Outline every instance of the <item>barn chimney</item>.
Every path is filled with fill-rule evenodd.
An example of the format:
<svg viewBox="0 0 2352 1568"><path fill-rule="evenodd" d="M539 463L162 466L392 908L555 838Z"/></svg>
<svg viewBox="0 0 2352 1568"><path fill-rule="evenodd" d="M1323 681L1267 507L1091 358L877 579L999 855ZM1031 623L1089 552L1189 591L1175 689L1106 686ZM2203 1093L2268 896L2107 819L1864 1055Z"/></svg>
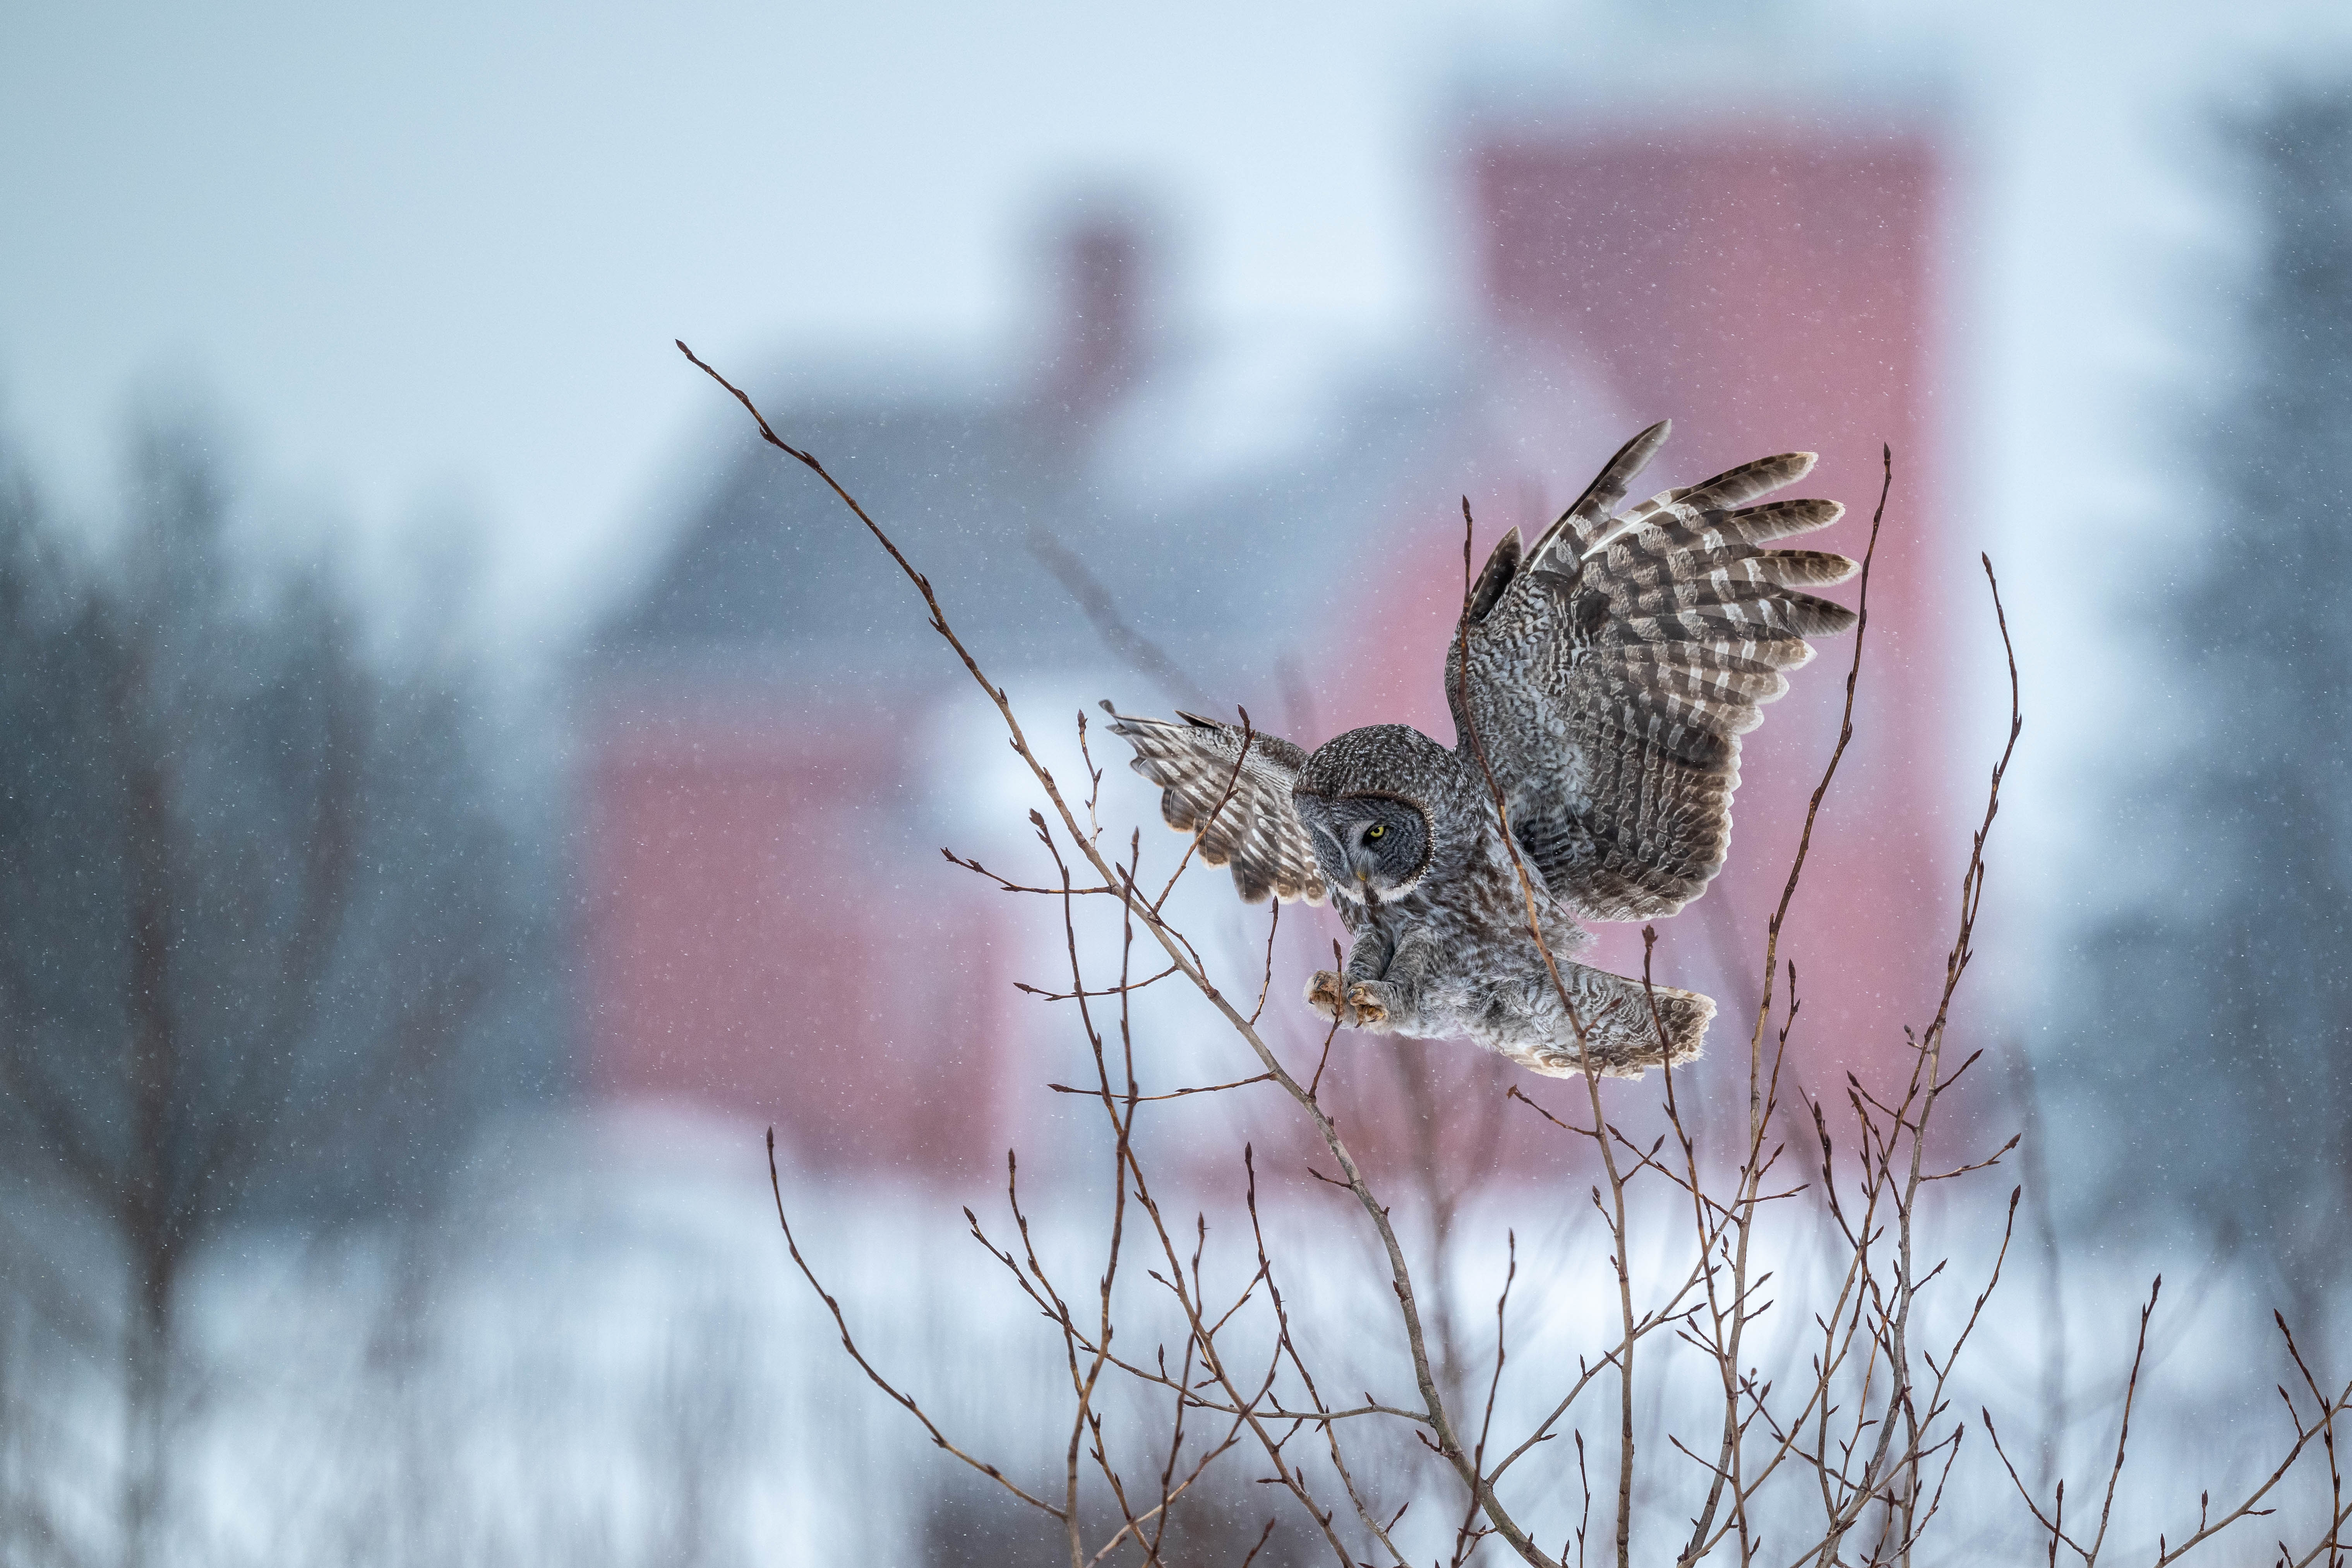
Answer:
<svg viewBox="0 0 2352 1568"><path fill-rule="evenodd" d="M1041 391L1047 415L1082 424L1090 423L1138 381L1143 370L1147 280L1142 226L1130 214L1080 211L1064 226L1056 240L1055 260L1055 307Z"/></svg>

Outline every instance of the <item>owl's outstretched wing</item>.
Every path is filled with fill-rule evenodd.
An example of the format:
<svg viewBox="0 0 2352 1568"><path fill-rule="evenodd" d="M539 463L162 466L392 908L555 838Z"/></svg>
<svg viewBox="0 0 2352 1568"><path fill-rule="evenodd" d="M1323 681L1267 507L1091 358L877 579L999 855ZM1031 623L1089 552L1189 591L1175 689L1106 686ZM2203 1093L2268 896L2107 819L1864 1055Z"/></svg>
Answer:
<svg viewBox="0 0 2352 1568"><path fill-rule="evenodd" d="M1620 514L1615 510L1671 427L1664 421L1634 437L1528 551L1514 529L1495 550L1472 594L1465 637L1449 642L1445 685L1466 753L1472 723L1507 799L1513 834L1555 894L1599 920L1632 920L1670 914L1698 895L1725 861L1742 734L1761 721L1759 707L1786 691L1784 673L1812 657L1806 637L1848 630L1855 613L1797 589L1844 581L1857 565L1842 554L1761 548L1769 542L1828 526L1843 513L1836 501L1802 500L1748 504L1806 475L1816 460L1809 452L1763 458L1692 487L1666 491Z"/></svg>
<svg viewBox="0 0 2352 1568"><path fill-rule="evenodd" d="M1161 811L1170 826L1197 836L1200 859L1212 866L1230 865L1238 893L1245 902L1259 902L1271 894L1280 901L1324 902L1326 889L1307 829L1294 812L1290 792L1307 754L1291 742L1253 731L1247 736L1237 727L1181 712L1177 721L1121 716L1104 702L1113 731L1134 745L1133 771L1162 787Z"/></svg>

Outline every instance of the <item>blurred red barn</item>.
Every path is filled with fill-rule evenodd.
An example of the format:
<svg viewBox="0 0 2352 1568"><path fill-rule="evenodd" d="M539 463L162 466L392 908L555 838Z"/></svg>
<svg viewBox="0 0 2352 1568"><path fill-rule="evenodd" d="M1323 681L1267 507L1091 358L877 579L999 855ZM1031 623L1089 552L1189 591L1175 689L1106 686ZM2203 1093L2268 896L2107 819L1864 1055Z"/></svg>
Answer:
<svg viewBox="0 0 2352 1568"><path fill-rule="evenodd" d="M1937 614L1949 585L1932 509L1938 168L1923 136L1727 126L1645 134L1488 138L1467 166L1485 336L1443 398L1394 400L1293 480L1142 511L1101 500L1103 411L1157 374L1132 246L1090 219L1069 252L1059 355L1026 389L787 387L769 408L857 486L937 582L954 584L992 669L1099 668L1110 662L1068 602L1039 597L1024 532L1041 522L1138 595L1121 608L1164 642L1217 598L1229 617L1173 646L1237 689L1263 691L1285 627L1326 628L1315 742L1355 723L1403 719L1450 741L1437 664L1459 603L1462 565L1452 495L1473 490L1481 552L1510 523L1541 526L1625 435L1664 414L1677 424L1654 480L1681 483L1766 452L1811 447L1823 458L1803 491L1844 500L1850 519L1822 542L1859 554L1878 487L1880 442L1896 450L1896 491L1876 569L1857 736L1826 810L1783 950L1806 977L1796 1075L1809 1086L1885 1063L1932 1002L1949 913ZM800 1156L821 1165L954 1174L991 1165L1009 1139L1019 1058L1006 928L1023 912L944 869L923 836L906 718L945 684L917 616L803 476L747 447L644 598L606 636L593 670L586 765L591 1078L603 1093L696 1097L772 1119ZM1744 1063L1761 938L1834 731L1850 644L1833 639L1747 744L1731 867L1690 914L1661 927L1659 977L1712 991L1724 1005L1709 1069ZM1639 973L1638 932L1604 927L1599 960ZM1335 554L1363 567L1360 595L1300 566ZM1234 575L1222 596L1191 580L1217 559ZM1328 940L1301 921L1300 962ZM788 695L829 687L836 703Z"/></svg>

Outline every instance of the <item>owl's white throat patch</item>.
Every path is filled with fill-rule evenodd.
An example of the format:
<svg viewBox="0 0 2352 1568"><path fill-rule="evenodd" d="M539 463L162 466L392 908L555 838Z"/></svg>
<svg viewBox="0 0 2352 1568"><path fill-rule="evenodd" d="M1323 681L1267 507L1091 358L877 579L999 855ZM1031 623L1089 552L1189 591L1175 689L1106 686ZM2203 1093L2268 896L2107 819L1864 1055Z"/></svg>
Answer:
<svg viewBox="0 0 2352 1568"><path fill-rule="evenodd" d="M1407 880L1384 891L1373 889L1367 881L1360 880L1342 891L1372 911L1400 902L1412 895L1423 879L1419 872Z"/></svg>

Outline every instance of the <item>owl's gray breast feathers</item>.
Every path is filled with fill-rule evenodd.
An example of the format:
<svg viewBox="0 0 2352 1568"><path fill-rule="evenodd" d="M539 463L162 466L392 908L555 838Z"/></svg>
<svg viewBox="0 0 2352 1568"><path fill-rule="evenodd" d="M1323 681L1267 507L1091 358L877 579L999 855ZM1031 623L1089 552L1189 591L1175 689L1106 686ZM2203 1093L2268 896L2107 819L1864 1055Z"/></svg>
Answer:
<svg viewBox="0 0 2352 1568"><path fill-rule="evenodd" d="M1197 836L1200 858L1210 866L1229 866L1243 900L1256 903L1271 896L1282 901L1324 902L1326 889L1307 832L1292 805L1291 789L1307 757L1302 749L1286 740L1181 712L1177 721L1119 715L1105 701L1113 731L1129 741L1135 750L1133 770L1162 787L1161 810L1169 826Z"/></svg>
<svg viewBox="0 0 2352 1568"><path fill-rule="evenodd" d="M1748 504L1811 471L1812 453L1769 457L1614 513L1632 479L1662 443L1670 426L1662 422L1632 440L1532 549L1523 549L1515 529L1497 547L1477 585L1461 638L1448 646L1445 689L1466 742L1473 731L1509 802L1513 833L1554 892L1591 918L1619 920L1669 915L1701 891L1725 861L1741 735L1761 721L1760 706L1786 691L1785 671L1811 658L1806 637L1849 629L1854 612L1798 590L1846 579L1857 564L1842 555L1761 546L1835 522L1843 508L1827 500Z"/></svg>

